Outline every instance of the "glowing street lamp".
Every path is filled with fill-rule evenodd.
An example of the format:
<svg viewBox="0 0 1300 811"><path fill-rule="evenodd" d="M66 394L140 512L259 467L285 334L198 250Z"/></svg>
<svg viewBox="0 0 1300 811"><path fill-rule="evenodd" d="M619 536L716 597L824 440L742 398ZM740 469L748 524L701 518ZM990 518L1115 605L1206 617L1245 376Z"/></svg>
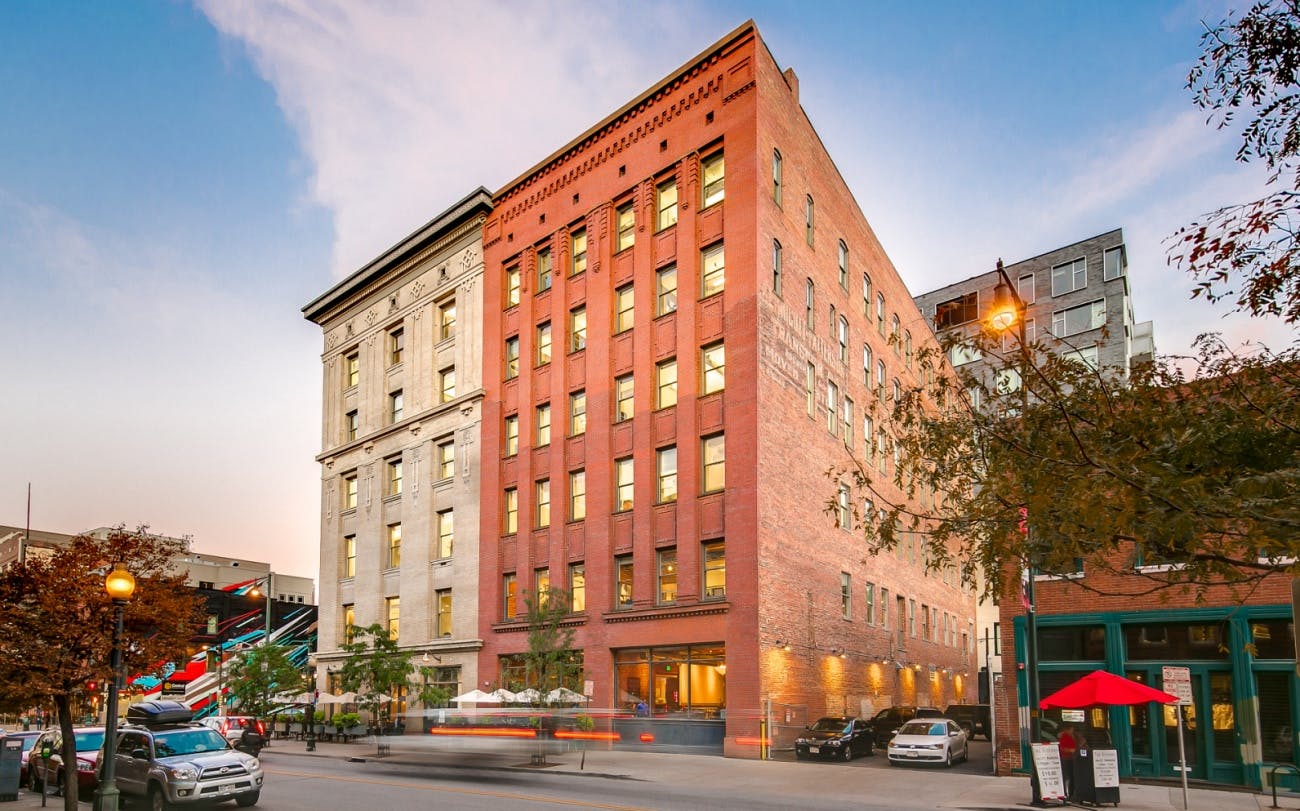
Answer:
<svg viewBox="0 0 1300 811"><path fill-rule="evenodd" d="M118 811L120 795L115 782L115 759L113 755L117 728L119 696L119 683L122 677L122 645L124 608L135 591L135 579L122 562L116 562L105 580L105 589L112 601L114 608L114 627L111 652L112 677L109 683L105 737L105 753L101 781L96 792L96 808L100 811Z"/></svg>

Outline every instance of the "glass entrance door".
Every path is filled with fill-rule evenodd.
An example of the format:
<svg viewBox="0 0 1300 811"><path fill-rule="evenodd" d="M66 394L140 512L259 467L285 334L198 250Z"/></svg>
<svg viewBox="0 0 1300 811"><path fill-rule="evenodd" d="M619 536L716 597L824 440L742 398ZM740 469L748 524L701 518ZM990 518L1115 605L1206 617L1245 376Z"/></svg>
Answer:
<svg viewBox="0 0 1300 811"><path fill-rule="evenodd" d="M1182 714L1182 757L1184 758L1189 779L1205 779L1206 775L1201 755L1204 745L1202 728L1198 721L1197 706L1162 705L1160 709L1163 757L1161 772L1167 775L1176 776L1180 774L1180 760L1178 714ZM1192 673L1193 696L1197 698L1201 694L1202 678L1200 674Z"/></svg>

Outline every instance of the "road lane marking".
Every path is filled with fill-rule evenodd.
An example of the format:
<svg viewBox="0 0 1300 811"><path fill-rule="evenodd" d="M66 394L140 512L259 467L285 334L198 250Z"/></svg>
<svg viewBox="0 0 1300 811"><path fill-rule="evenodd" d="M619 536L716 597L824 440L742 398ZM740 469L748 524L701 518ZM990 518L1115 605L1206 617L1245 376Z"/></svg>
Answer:
<svg viewBox="0 0 1300 811"><path fill-rule="evenodd" d="M264 766L262 771L282 776L320 779L369 785L380 785L434 792L493 798L518 800L612 811L654 811L643 807L610 804L571 799L495 791L415 784L393 780L292 771L281 769L271 769Z"/></svg>

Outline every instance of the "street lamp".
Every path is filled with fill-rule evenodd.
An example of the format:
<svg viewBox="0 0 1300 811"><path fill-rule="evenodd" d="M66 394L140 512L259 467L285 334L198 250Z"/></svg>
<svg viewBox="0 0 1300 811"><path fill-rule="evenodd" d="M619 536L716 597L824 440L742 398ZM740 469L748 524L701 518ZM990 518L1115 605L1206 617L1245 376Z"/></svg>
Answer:
<svg viewBox="0 0 1300 811"><path fill-rule="evenodd" d="M1028 555L1028 574L1025 584L1026 620L1026 639L1025 662L1027 693L1029 708L1030 759L1032 802L1036 805L1042 805L1041 788L1033 755L1033 745L1040 740L1040 725L1038 655L1035 587L1036 575L1034 550L1030 532L1029 515L1022 511L1023 529ZM1029 400L1028 390L1025 383L1030 363L1026 334L1027 305L1019 295L999 259L996 268L999 280L995 290L993 307L988 316L988 323L995 331L1004 332L1014 326L1017 331L1019 356L1018 383L1021 395L1021 420L1027 419Z"/></svg>
<svg viewBox="0 0 1300 811"><path fill-rule="evenodd" d="M265 578L266 582L266 589L265 593L266 603L265 630L265 643L270 644L272 629L272 615L273 611L272 600L274 576L273 572L269 571ZM259 594L259 590L256 584L263 578L259 578L250 591L250 595L256 598Z"/></svg>
<svg viewBox="0 0 1300 811"><path fill-rule="evenodd" d="M96 793L96 808L100 811L117 811L119 804L119 793L115 783L115 759L113 755L116 737L119 693L122 665L122 645L124 608L135 590L135 579L122 562L116 562L105 580L105 587L114 607L114 627L112 639L111 658L112 677L108 689L104 761L101 780Z"/></svg>

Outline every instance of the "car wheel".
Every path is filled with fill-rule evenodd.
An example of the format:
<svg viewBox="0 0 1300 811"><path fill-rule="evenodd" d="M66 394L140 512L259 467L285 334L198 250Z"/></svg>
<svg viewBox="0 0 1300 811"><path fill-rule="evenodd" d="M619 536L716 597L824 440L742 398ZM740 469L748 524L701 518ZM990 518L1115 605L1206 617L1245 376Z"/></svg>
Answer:
<svg viewBox="0 0 1300 811"><path fill-rule="evenodd" d="M63 772L56 773L54 790L55 796L63 796L64 780Z"/></svg>
<svg viewBox="0 0 1300 811"><path fill-rule="evenodd" d="M842 758L845 762L849 762L853 759L853 755L852 748L851 744L847 744L844 749L842 756Z"/></svg>
<svg viewBox="0 0 1300 811"><path fill-rule="evenodd" d="M166 811L169 807L164 792L156 785L150 786L148 797L148 808L152 811Z"/></svg>
<svg viewBox="0 0 1300 811"><path fill-rule="evenodd" d="M33 792L43 791L44 787L40 777L39 778L37 769L29 769L28 782L30 790Z"/></svg>
<svg viewBox="0 0 1300 811"><path fill-rule="evenodd" d="M236 797L236 803L238 807L245 807L243 808L254 806L259 800L260 796L260 792L253 792L253 793L243 795Z"/></svg>
<svg viewBox="0 0 1300 811"><path fill-rule="evenodd" d="M945 762L946 767L951 768L954 764L954 760L952 750L951 748L948 748L945 755L946 763Z"/></svg>

